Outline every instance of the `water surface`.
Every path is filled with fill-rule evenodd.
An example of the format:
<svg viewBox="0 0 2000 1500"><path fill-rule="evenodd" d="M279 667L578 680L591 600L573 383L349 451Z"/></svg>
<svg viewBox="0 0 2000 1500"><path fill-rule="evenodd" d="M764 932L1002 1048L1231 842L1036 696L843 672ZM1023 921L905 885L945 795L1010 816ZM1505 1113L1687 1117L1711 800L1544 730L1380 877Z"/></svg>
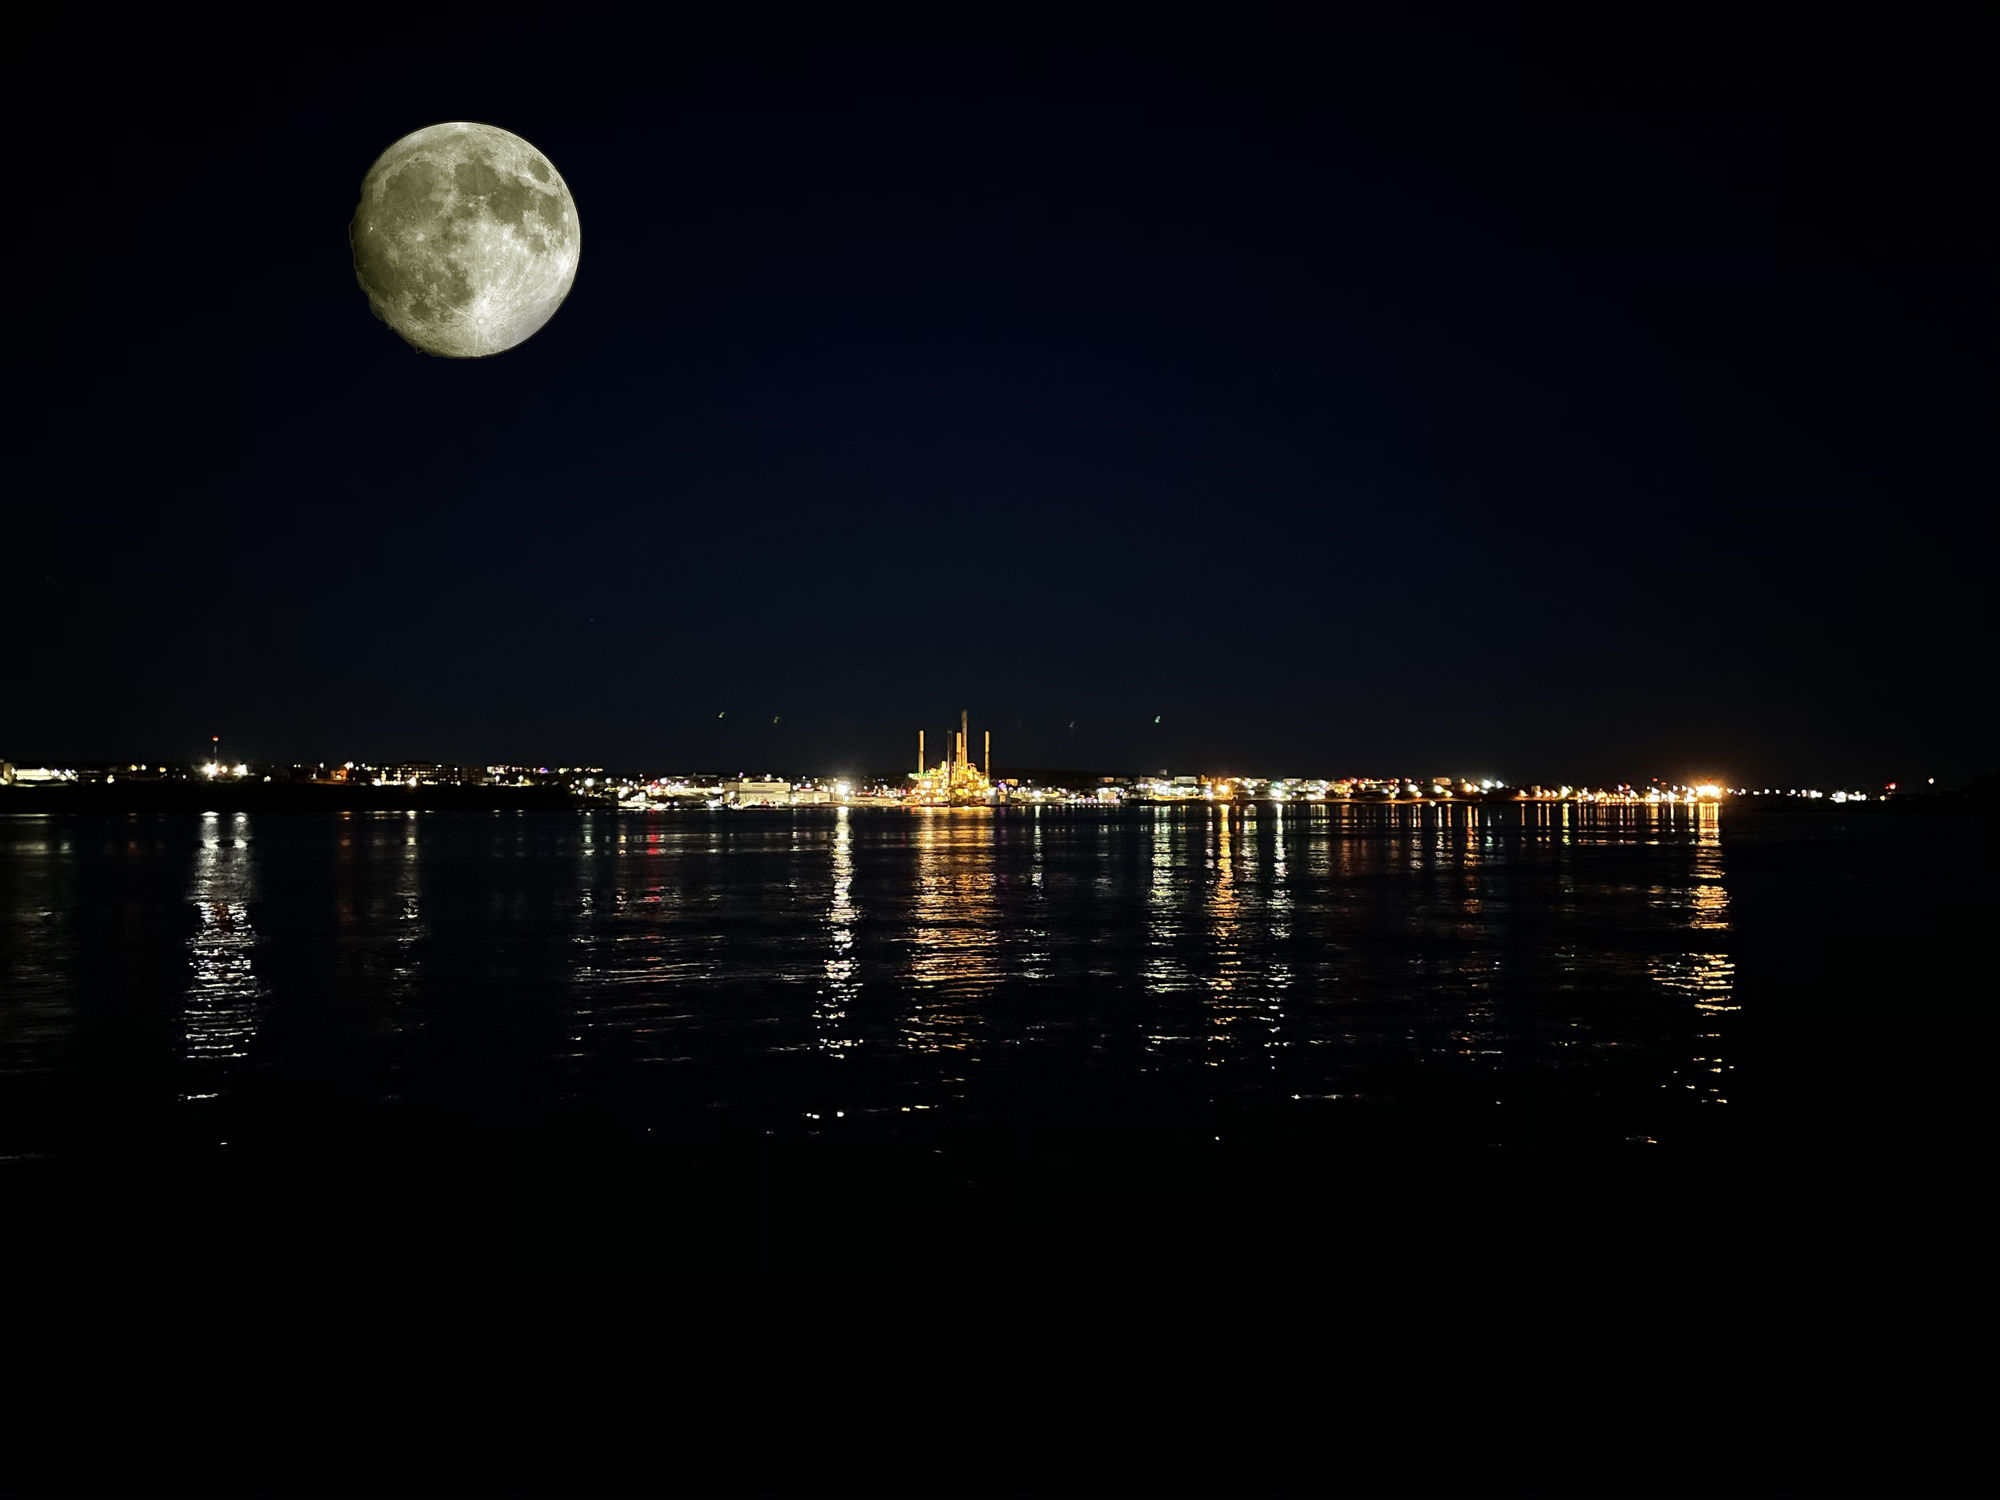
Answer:
<svg viewBox="0 0 2000 1500"><path fill-rule="evenodd" d="M1 1070L10 1080L3 1149L18 1154L129 1141L211 1143L302 1122L331 1133L411 1112L478 1119L584 1118L626 1133L885 1135L1089 1122L1208 1135L1390 1103L1448 1113L1505 1142L1524 1112L1558 1101L1628 1139L1654 1138L1736 1097L1730 894L1716 808L1475 807L1207 806L1150 810L805 810L651 815L612 812L20 817L0 818Z"/></svg>

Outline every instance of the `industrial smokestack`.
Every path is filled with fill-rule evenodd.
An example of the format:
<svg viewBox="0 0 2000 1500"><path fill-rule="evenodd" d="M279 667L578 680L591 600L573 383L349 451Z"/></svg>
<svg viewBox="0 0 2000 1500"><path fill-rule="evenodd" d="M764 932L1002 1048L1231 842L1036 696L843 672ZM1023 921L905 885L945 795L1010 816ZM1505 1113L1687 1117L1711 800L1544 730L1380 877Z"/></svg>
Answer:
<svg viewBox="0 0 2000 1500"><path fill-rule="evenodd" d="M991 777L991 734L990 729L984 732L984 759L985 765L984 774L990 783Z"/></svg>
<svg viewBox="0 0 2000 1500"><path fill-rule="evenodd" d="M919 733L919 756L917 769L920 776L926 768L925 751L925 732L920 728Z"/></svg>

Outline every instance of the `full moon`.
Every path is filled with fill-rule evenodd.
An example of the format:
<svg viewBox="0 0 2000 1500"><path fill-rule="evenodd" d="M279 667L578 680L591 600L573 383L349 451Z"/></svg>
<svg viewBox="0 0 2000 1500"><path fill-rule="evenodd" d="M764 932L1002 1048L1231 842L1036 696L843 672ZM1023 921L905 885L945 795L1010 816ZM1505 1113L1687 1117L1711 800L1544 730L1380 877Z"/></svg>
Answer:
<svg viewBox="0 0 2000 1500"><path fill-rule="evenodd" d="M366 175L349 233L356 274L375 314L417 349L438 356L469 359L498 353L523 342L548 323L572 287L579 259L580 233L576 208L566 183L547 158L525 140L497 126L450 121L404 135L379 156Z"/></svg>

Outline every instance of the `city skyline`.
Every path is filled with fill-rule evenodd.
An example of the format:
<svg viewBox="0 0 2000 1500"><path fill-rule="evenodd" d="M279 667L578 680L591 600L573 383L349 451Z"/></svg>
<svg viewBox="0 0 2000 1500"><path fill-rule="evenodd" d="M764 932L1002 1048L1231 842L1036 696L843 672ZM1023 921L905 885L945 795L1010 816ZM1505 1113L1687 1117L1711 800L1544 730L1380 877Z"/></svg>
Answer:
<svg viewBox="0 0 2000 1500"><path fill-rule="evenodd" d="M695 770L515 762L495 763L427 760L303 762L161 761L79 762L66 766L36 766L0 759L0 784L21 787L195 782L226 788L274 783L283 786L554 788L637 806L650 794L663 806L683 798L718 805L892 802L907 806L994 805L1057 793L1117 802L1179 802L1192 800L1351 801L1482 801L1486 800L1709 801L1772 795L1859 801L1972 789L1934 776L1887 782L1784 780L1775 785L1743 785L1714 774L1681 781L1658 776L1612 781L1467 775L1461 771L1325 774L1266 774L1164 767L1149 771L1007 766L967 759L962 731L950 754L914 769L807 771L771 767Z"/></svg>
<svg viewBox="0 0 2000 1500"><path fill-rule="evenodd" d="M209 751L186 760L170 756L40 757L40 765L192 775L242 775L246 770L301 772L317 766L339 780L340 768L413 766L551 773L551 766L636 780L691 776L707 782L751 776L780 776L803 785L847 780L882 785L908 779L933 792L937 801L980 800L998 780L1132 781L1155 777L1216 781L1355 782L1463 786L1576 788L1608 791L1661 785L1866 790L1966 785L1994 774L1986 767L1964 774L1915 761L1866 773L1802 774L1798 767L1757 768L1765 774L1740 775L1728 756L1648 757L1640 771L1626 765L1609 774L1581 775L1568 768L1513 775L1495 755L1416 756L1399 768L1352 769L1359 756L1321 753L1306 757L1316 769L1281 768L1247 759L1221 764L1166 760L1150 764L1065 764L1058 760L1003 756L998 774L993 771L991 727L982 728L983 741L969 737L970 710L959 710L957 731L946 729L936 741L943 759L927 756L927 730L918 730L916 774L851 757L802 753L703 765L691 757L664 752L613 763L610 758L547 756L370 755L288 759L241 752L234 735L225 756L222 735L208 736ZM36 764L34 758L0 755L11 766ZM970 780L960 789L960 767L970 772ZM773 715L768 728L778 730L783 717ZM1325 769L1338 758L1341 769Z"/></svg>

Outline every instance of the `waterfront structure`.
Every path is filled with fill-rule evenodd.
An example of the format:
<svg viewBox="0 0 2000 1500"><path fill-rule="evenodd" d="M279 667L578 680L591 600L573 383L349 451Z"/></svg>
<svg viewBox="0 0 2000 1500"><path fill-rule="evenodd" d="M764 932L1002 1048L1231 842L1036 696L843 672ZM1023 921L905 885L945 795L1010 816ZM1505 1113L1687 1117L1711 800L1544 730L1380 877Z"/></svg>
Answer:
<svg viewBox="0 0 2000 1500"><path fill-rule="evenodd" d="M907 801L913 805L938 806L990 804L996 800L991 774L991 731L985 732L984 769L972 762L969 739L969 715L962 710L960 728L954 740L953 752L934 767L926 766L925 733L920 729L918 764Z"/></svg>
<svg viewBox="0 0 2000 1500"><path fill-rule="evenodd" d="M78 773L72 769L49 767L18 767L7 765L5 778L6 784L15 785L60 784L78 781Z"/></svg>

